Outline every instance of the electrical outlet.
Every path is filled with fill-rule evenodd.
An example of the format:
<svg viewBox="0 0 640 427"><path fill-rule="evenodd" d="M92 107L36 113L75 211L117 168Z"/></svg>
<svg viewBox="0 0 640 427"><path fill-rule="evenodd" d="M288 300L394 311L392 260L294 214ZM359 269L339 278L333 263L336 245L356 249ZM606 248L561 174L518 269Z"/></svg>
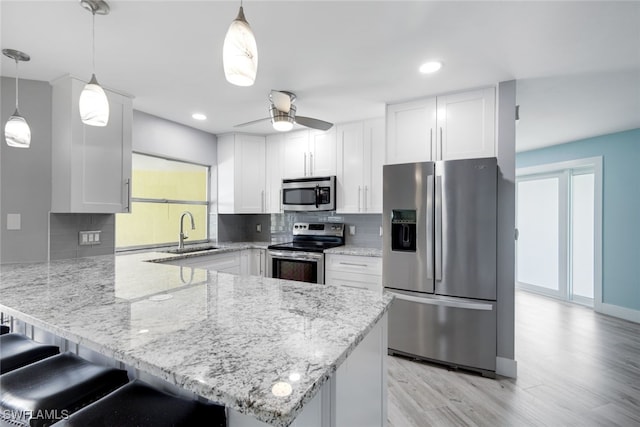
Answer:
<svg viewBox="0 0 640 427"><path fill-rule="evenodd" d="M83 246L86 245L96 245L101 243L100 235L102 231L98 230L96 231L79 231L79 245Z"/></svg>
<svg viewBox="0 0 640 427"><path fill-rule="evenodd" d="M260 224L256 224L256 231L257 233L261 233L262 229L262 225Z"/></svg>
<svg viewBox="0 0 640 427"><path fill-rule="evenodd" d="M349 228L349 234L351 235L355 235L356 233L356 226L354 225L350 225Z"/></svg>

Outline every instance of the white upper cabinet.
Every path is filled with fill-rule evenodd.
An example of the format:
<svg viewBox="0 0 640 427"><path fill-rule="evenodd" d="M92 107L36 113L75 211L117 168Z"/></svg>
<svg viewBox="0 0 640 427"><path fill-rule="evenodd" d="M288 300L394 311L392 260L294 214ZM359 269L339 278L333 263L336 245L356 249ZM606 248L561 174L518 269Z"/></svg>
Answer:
<svg viewBox="0 0 640 427"><path fill-rule="evenodd" d="M388 104L386 110L387 139L386 146L386 163L392 164L425 161L432 160L435 141L436 119L436 98L429 98L420 100L398 104Z"/></svg>
<svg viewBox="0 0 640 427"><path fill-rule="evenodd" d="M265 137L261 136L241 134L227 134L219 137L217 146L218 162L218 213L262 213L266 212L265 171Z"/></svg>
<svg viewBox="0 0 640 427"><path fill-rule="evenodd" d="M283 155L282 151L283 141L283 134L279 134L266 135L266 208L265 213L282 213L282 208L281 191L283 172Z"/></svg>
<svg viewBox="0 0 640 427"><path fill-rule="evenodd" d="M392 164L434 160L442 160L487 157L495 157L495 88L491 87L477 90L433 97L409 102L387 105L386 115L387 131L386 154L386 163Z"/></svg>
<svg viewBox="0 0 640 427"><path fill-rule="evenodd" d="M495 90L493 87L474 91L437 97L438 146L437 151L438 160L443 160L488 157L495 157Z"/></svg>
<svg viewBox="0 0 640 427"><path fill-rule="evenodd" d="M70 77L66 77L52 82L52 211L70 213L125 213L130 211L132 148L132 123L133 111L131 98L105 89L109 103L110 111L109 121L106 127L96 127L83 124L80 118L78 102L86 82Z"/></svg>
<svg viewBox="0 0 640 427"><path fill-rule="evenodd" d="M382 213L382 167L384 159L384 118L337 125L338 143L337 168L337 212L342 213Z"/></svg>
<svg viewBox="0 0 640 427"><path fill-rule="evenodd" d="M297 178L311 176L327 176L336 174L336 131L334 126L327 131L309 130L294 131L284 134L283 149L283 178Z"/></svg>

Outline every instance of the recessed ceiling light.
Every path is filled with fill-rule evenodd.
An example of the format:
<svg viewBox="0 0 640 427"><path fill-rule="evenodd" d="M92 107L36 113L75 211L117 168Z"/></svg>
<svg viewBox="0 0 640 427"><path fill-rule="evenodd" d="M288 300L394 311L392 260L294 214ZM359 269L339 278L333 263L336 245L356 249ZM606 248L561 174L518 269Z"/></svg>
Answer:
<svg viewBox="0 0 640 427"><path fill-rule="evenodd" d="M424 74L428 74L433 73L441 69L442 65L442 63L438 61L430 61L425 63L420 66L419 71Z"/></svg>
<svg viewBox="0 0 640 427"><path fill-rule="evenodd" d="M196 113L192 114L192 116L193 119L202 121L207 119L207 116L201 113Z"/></svg>

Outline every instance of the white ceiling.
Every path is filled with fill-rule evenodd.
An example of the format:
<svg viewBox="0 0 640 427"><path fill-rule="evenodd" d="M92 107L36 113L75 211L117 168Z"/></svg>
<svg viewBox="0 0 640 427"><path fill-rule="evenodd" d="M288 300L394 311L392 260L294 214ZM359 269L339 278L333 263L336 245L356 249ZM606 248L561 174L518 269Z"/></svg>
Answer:
<svg viewBox="0 0 640 427"><path fill-rule="evenodd" d="M237 13L240 1L108 1L112 12L106 16L96 16L96 74L101 85L133 95L135 109L217 134L232 131L272 133L270 125L234 128L238 124L268 116L268 94L271 89L295 91L298 114L337 123L383 116L385 103L490 85L516 78L521 119L517 127L517 151L640 127L640 2L440 1L244 1L245 14L257 38L259 54L258 78L252 87L238 87L225 82L222 66L222 45L227 28ZM50 81L67 74L88 80L91 74L91 14L74 1L0 1L1 47L21 50L31 55L31 61L20 66L20 78ZM435 58L444 61L444 68L435 75L423 76L416 71L421 62ZM0 74L14 77L15 63L3 55ZM203 112L210 118L203 123L191 119L192 112Z"/></svg>

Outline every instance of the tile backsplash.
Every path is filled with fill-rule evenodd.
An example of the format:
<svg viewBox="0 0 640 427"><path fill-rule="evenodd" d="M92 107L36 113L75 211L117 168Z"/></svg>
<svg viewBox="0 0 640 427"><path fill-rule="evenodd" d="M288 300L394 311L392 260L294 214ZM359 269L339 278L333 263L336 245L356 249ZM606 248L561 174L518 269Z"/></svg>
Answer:
<svg viewBox="0 0 640 427"><path fill-rule="evenodd" d="M62 213L49 213L49 259L53 260L75 258L100 255L113 254L115 251L115 214L84 214ZM100 240L100 244L83 246L79 244L79 231L101 231Z"/></svg>

